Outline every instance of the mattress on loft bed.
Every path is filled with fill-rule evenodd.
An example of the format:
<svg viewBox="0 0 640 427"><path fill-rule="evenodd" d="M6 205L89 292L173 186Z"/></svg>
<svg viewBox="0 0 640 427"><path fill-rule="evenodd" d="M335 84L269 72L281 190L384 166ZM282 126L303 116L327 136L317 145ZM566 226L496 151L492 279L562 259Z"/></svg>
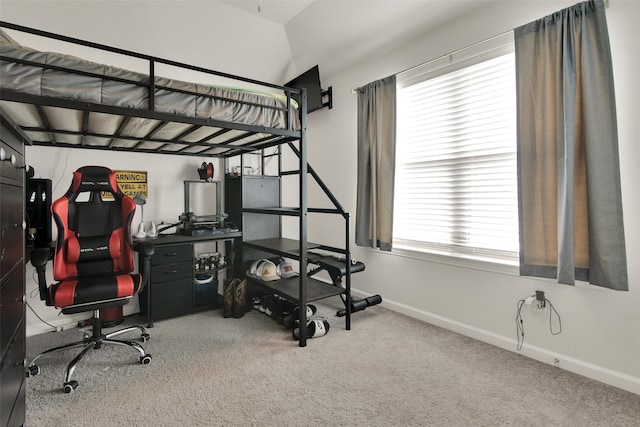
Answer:
<svg viewBox="0 0 640 427"><path fill-rule="evenodd" d="M0 28L0 52L3 57L30 61L36 65L21 64L5 60L0 61L1 88L33 95L75 100L104 105L149 110L149 92L147 87L128 82L149 83L148 75L89 61L69 55L51 52L43 52L18 44ZM251 90L179 81L155 76L154 111L159 112L270 128L287 129L286 96ZM300 130L299 116L293 111L293 129ZM65 70L43 68L36 64L43 64L64 68ZM91 73L91 76L76 74L67 69ZM127 80L126 82L110 80L109 77ZM291 100L292 105L296 108L295 100ZM267 107L277 107L285 110L280 110Z"/></svg>

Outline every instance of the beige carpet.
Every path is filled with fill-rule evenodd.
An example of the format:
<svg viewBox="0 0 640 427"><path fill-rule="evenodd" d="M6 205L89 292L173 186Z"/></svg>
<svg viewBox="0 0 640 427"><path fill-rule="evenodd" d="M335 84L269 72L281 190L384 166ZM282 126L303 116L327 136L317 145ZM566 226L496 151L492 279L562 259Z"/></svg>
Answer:
<svg viewBox="0 0 640 427"><path fill-rule="evenodd" d="M640 396L602 384L390 311L379 305L353 315L351 331L345 331L343 319L335 317L335 312L342 304L338 298L321 303L319 313L329 317L331 328L326 336L309 340L306 348L300 348L285 328L258 311L253 311L240 319L223 319L219 310L156 322L156 328L149 329L151 340L144 345L154 358L150 365L137 364L137 354L123 347L108 347L92 352L78 365L74 377L81 385L69 396L61 391L64 367L73 356L62 352L40 360L41 374L27 379L27 426L380 426L640 426ZM61 342L75 340L82 334L76 330L30 337L27 342L28 357Z"/></svg>

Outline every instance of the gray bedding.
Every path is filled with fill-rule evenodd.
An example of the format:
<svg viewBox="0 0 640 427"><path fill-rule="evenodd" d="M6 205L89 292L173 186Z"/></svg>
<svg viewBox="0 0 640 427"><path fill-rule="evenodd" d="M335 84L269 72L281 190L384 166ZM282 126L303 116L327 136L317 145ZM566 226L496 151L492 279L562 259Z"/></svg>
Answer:
<svg viewBox="0 0 640 427"><path fill-rule="evenodd" d="M22 46L0 29L0 52L3 57L27 60L30 64L18 64L7 59L0 61L0 89L8 89L32 95L84 101L97 104L138 109L149 109L149 89L134 82L148 83L149 79L147 75L111 66L96 63L60 53L43 52ZM282 95L256 91L186 82L156 76L155 82L154 111L271 128L287 129L286 98ZM37 113L32 106L3 102L2 106L22 126L38 126L39 121ZM130 136L142 136L154 126L153 120L137 119L130 120L125 133ZM115 120L102 113L100 117L93 117L93 132L104 134L115 131ZM47 107L50 120L70 122L57 124L63 127L80 127L79 117L67 117L55 108ZM167 138L180 132L180 126L175 126L163 130ZM298 114L294 113L294 129L299 130L300 126ZM126 147L136 142L120 140L114 143ZM61 69L44 69L40 64L50 64ZM199 141L204 131L191 136L193 141ZM97 138L90 138L89 144L104 144ZM91 76L76 74L71 70L78 70L91 73ZM107 77L115 77L126 81L110 81ZM155 143L147 142L147 147L152 148ZM185 150L178 145L175 150ZM285 110L272 109L268 107L277 107ZM176 92L167 88L181 90Z"/></svg>

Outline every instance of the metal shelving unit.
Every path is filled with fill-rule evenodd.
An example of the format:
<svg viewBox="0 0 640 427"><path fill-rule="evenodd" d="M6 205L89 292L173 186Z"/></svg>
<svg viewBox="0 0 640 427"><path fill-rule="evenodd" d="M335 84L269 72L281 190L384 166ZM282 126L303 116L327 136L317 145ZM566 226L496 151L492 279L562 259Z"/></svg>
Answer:
<svg viewBox="0 0 640 427"><path fill-rule="evenodd" d="M351 301L351 261L349 241L349 215L313 169L307 164L303 140L297 146L290 142L282 145L289 147L299 160L299 169L294 171L282 171L282 161L278 158L278 180L284 176L297 175L299 179L299 206L291 207L281 206L281 194L274 195L272 204L267 205L263 202L256 206L251 206L251 200L241 206L242 218L248 215L264 217L273 216L280 218L284 216L299 218L299 239L282 238L281 225L276 233L265 238L251 239L253 232L243 230L243 250L272 254L297 261L299 265L300 276L268 282L263 282L254 278L246 278L249 282L263 289L286 298L299 306L300 324L306 324L306 310L303 309L307 303L334 296L342 296L345 301ZM344 246L340 248L309 242L307 238L307 214L330 214L339 215L344 218ZM335 254L344 258L346 271L344 288L307 276L307 266L309 259L309 250L315 249ZM315 208L307 206L307 175L313 177L335 208ZM346 303L345 316L345 329L351 329L351 305ZM300 328L299 343L301 347L306 345L306 328ZM249 176L244 178L259 180L260 176ZM228 179L243 179L242 172L239 177L228 177ZM279 158L282 154L282 148L276 153Z"/></svg>

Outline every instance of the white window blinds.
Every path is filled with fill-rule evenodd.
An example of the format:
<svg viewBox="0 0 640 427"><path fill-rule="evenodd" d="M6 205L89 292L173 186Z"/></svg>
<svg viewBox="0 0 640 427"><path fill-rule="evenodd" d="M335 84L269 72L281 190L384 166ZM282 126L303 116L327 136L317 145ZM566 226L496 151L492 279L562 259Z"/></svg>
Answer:
<svg viewBox="0 0 640 427"><path fill-rule="evenodd" d="M492 258L517 259L519 245L517 204L515 63L512 42L487 49L474 45L475 52L461 52L398 76L398 127L394 214L394 248L433 250Z"/></svg>

